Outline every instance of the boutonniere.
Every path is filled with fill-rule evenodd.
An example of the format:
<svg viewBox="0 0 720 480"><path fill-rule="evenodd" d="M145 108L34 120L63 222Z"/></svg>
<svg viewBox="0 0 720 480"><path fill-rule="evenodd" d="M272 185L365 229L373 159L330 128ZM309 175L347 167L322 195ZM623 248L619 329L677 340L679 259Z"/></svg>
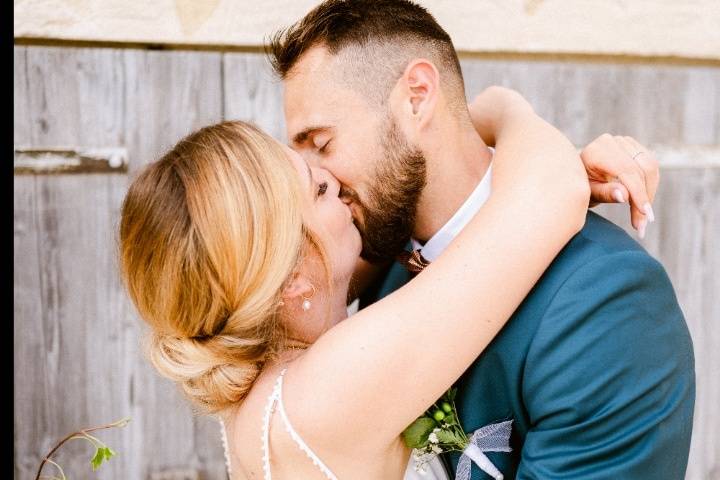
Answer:
<svg viewBox="0 0 720 480"><path fill-rule="evenodd" d="M471 461L496 480L503 480L503 475L490 461L484 452L511 452L509 444L512 420L485 426L472 433L469 437L461 426L455 402L457 389L451 388L422 415L403 431L402 435L406 445L413 450L416 471L424 473L429 462L438 454L456 451L462 452L457 469L456 480L470 480Z"/></svg>

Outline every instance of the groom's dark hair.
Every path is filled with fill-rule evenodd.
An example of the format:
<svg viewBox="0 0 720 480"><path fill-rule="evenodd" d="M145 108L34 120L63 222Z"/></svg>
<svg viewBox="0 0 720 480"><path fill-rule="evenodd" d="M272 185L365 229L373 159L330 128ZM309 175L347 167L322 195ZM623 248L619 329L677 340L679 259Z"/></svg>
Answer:
<svg viewBox="0 0 720 480"><path fill-rule="evenodd" d="M426 9L408 0L326 0L317 6L295 24L273 35L267 50L276 73L283 79L287 78L300 58L311 48L318 45L324 46L331 54L342 57L342 78L383 105L390 91L402 74L408 62L414 58L426 58L436 64L441 76L442 86L451 103L458 103L466 109L464 88L460 64L450 37Z"/></svg>

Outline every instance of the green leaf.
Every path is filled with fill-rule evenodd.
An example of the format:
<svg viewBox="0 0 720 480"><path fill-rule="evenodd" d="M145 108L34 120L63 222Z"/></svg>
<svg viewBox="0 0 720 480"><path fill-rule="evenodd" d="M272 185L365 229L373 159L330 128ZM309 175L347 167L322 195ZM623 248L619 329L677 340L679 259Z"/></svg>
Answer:
<svg viewBox="0 0 720 480"><path fill-rule="evenodd" d="M111 448L106 446L104 449L104 454L105 460L109 460L112 456L116 455L116 452L111 449Z"/></svg>
<svg viewBox="0 0 720 480"><path fill-rule="evenodd" d="M454 413L450 413L444 418L444 422L445 422L449 425L457 425L458 423Z"/></svg>
<svg viewBox="0 0 720 480"><path fill-rule="evenodd" d="M439 442L443 444L447 444L458 445L463 443L462 437L454 432L447 430L441 430L436 432Z"/></svg>
<svg viewBox="0 0 720 480"><path fill-rule="evenodd" d="M428 438L430 434L436 426L436 423L433 419L425 417L420 417L403 431L402 435L405 443L410 448L415 448L420 449L424 447L428 444Z"/></svg>
<svg viewBox="0 0 720 480"><path fill-rule="evenodd" d="M452 404L456 396L457 392L457 388L451 388L446 392L445 397L448 402Z"/></svg>
<svg viewBox="0 0 720 480"><path fill-rule="evenodd" d="M102 463L104 459L104 452L105 448L100 447L98 448L97 448L94 456L91 461L91 463L93 471L97 470Z"/></svg>

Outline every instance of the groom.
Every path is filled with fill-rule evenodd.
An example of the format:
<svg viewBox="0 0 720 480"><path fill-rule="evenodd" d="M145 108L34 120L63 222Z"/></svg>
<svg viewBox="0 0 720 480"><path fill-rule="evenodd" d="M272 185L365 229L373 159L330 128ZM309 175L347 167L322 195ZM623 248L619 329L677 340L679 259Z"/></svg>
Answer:
<svg viewBox="0 0 720 480"><path fill-rule="evenodd" d="M693 350L687 328L665 269L621 229L590 211L585 226L562 251L493 342L459 380L457 404L462 424L468 433L491 423L512 419L511 453L489 453L490 459L508 479L683 479L686 467L691 433L695 390ZM271 58L284 83L287 125L290 142L309 161L327 168L338 178L364 238L363 257L379 264L398 255L410 240L425 260L434 261L490 195L493 156L471 123L459 63L449 36L424 9L406 0L327 0L272 40ZM394 264L363 299L365 303L386 295L411 277L399 264ZM445 459L454 472L458 462L457 453ZM473 466L472 479L491 478Z"/></svg>

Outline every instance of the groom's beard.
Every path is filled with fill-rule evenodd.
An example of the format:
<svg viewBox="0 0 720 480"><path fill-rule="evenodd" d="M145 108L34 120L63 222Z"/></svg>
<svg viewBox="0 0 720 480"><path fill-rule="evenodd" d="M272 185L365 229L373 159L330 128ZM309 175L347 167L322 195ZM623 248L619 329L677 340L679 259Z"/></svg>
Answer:
<svg viewBox="0 0 720 480"><path fill-rule="evenodd" d="M413 232L419 198L426 183L426 161L421 152L409 145L392 118L388 118L381 141L384 158L378 162L374 180L371 184L365 201L361 202L356 193L351 191L347 193L361 209L363 218L357 223L361 234L363 246L361 257L370 262L376 263L395 258L405 247Z"/></svg>

